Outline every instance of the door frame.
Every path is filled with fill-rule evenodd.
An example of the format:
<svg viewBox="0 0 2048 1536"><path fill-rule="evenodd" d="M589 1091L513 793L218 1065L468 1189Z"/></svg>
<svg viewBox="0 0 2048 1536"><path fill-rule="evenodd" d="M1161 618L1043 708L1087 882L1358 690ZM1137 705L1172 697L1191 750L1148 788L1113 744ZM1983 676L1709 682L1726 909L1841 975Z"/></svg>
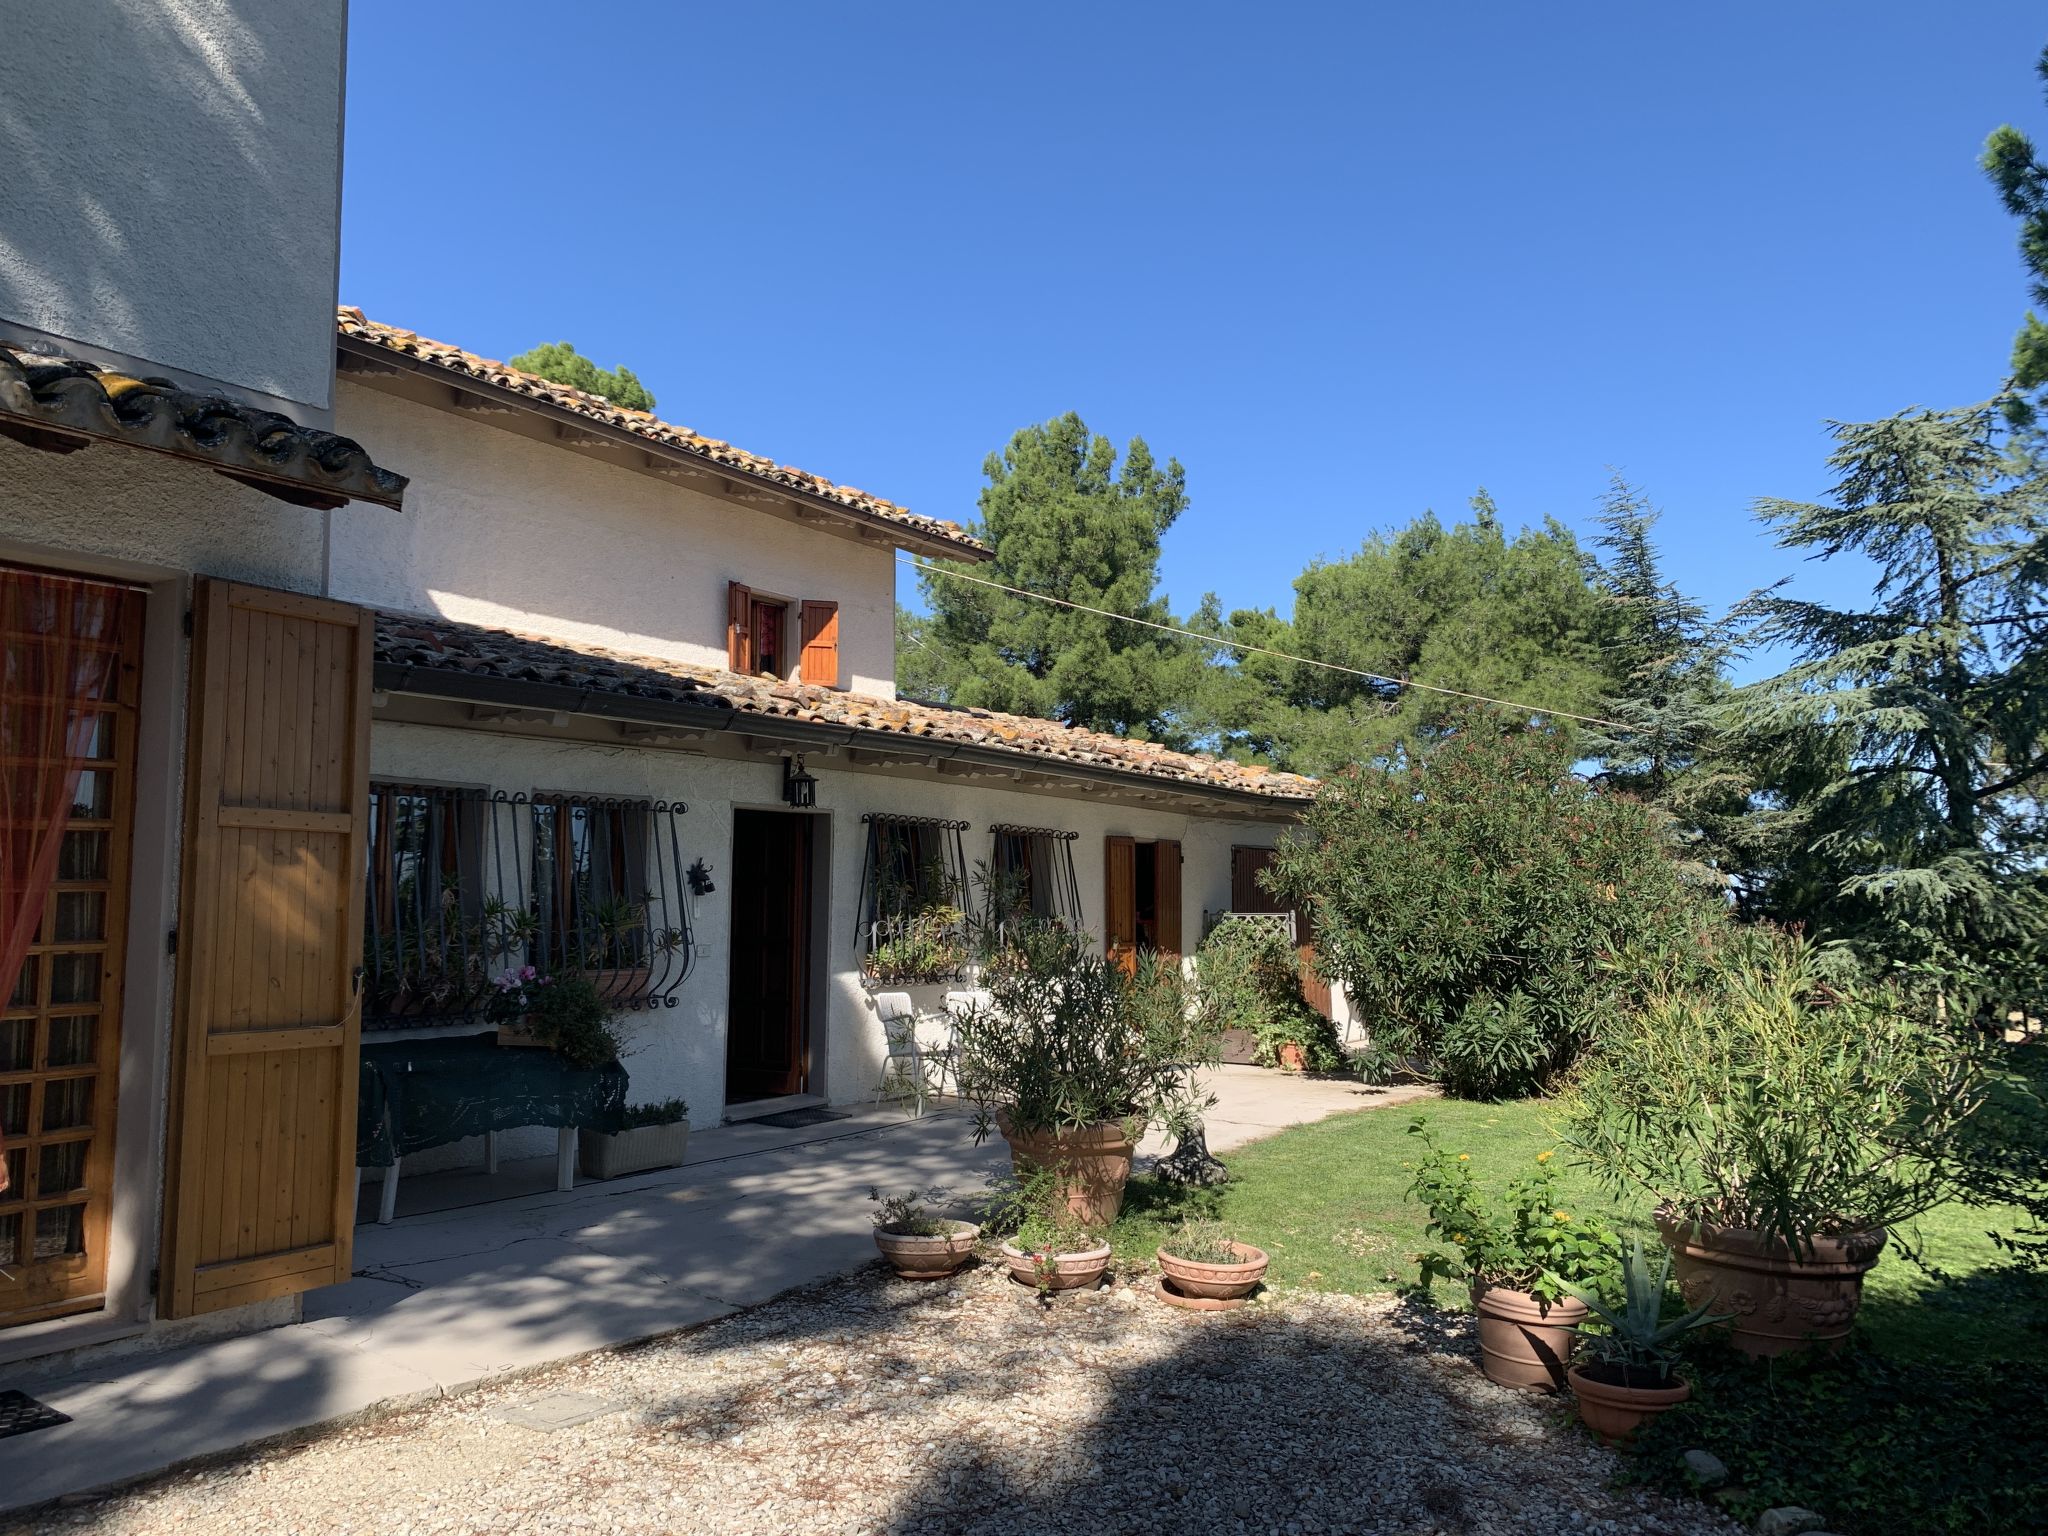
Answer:
<svg viewBox="0 0 2048 1536"><path fill-rule="evenodd" d="M777 802L751 802L731 801L728 828L730 857L737 859L739 818L744 812L805 818L810 822L809 843L808 899L804 908L808 954L802 978L804 994L799 1021L802 1064L799 1084L792 1097L828 1097L829 1089L830 958L834 937L831 923L832 859L834 820L829 809L797 809ZM729 1097L733 977L730 960L733 923L732 888L728 879L725 995L723 1000L725 1029L719 1081L722 1113L736 1104L751 1105L765 1100L734 1100Z"/></svg>

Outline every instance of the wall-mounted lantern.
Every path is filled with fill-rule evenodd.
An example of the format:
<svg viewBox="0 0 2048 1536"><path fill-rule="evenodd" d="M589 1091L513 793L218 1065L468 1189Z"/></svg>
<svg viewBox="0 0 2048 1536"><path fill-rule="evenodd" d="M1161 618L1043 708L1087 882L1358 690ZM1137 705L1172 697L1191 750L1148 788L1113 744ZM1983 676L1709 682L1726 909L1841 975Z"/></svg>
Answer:
<svg viewBox="0 0 2048 1536"><path fill-rule="evenodd" d="M784 759L783 799L793 808L812 808L815 804L816 778L805 771L803 755Z"/></svg>
<svg viewBox="0 0 2048 1536"><path fill-rule="evenodd" d="M708 863L701 857L692 863L687 872L687 881L692 894L700 897L712 895L716 889L712 879Z"/></svg>

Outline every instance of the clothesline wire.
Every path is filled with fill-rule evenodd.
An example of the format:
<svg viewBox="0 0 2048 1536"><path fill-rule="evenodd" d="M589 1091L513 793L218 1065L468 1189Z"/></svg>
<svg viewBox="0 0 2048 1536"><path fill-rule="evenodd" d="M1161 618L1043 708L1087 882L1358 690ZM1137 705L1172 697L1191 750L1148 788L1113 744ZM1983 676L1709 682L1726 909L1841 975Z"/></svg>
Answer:
<svg viewBox="0 0 2048 1536"><path fill-rule="evenodd" d="M1550 707L1532 705L1452 688L1393 677L1265 647L1204 634L1181 627L1132 616L975 576L898 553L896 559L923 574L971 583L1015 596L1132 624L1214 646L1348 675L1398 688L1411 689L1618 730L1630 729L1620 722Z"/></svg>

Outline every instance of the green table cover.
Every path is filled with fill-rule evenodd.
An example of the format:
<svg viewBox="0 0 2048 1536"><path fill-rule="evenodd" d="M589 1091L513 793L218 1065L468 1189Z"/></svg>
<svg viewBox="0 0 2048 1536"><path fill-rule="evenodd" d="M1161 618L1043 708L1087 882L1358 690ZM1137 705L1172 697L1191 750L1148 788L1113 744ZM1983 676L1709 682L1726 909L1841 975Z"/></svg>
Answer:
<svg viewBox="0 0 2048 1536"><path fill-rule="evenodd" d="M528 1126L574 1127L612 1134L624 1129L628 1073L616 1062L600 1069L579 1069L553 1050L498 1046L494 1031L472 1035L364 1043L360 1052L357 1165L388 1168L399 1157L489 1132Z"/></svg>

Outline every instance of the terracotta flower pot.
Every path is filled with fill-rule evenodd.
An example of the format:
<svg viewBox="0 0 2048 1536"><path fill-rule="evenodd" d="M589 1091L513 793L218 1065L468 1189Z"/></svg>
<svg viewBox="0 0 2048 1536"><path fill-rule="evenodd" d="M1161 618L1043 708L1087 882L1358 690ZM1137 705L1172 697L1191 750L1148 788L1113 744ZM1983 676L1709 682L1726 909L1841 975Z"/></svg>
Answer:
<svg viewBox="0 0 2048 1536"><path fill-rule="evenodd" d="M1281 1044L1278 1051L1278 1057L1281 1067L1286 1070L1299 1072L1306 1070L1306 1057L1302 1046L1298 1042L1289 1041Z"/></svg>
<svg viewBox="0 0 2048 1536"><path fill-rule="evenodd" d="M1208 1299L1236 1299L1249 1295L1261 1281L1271 1260L1264 1251L1252 1245L1232 1242L1231 1247L1241 1257L1239 1262L1229 1264L1201 1263L1176 1257L1165 1247L1158 1248L1156 1256L1163 1274L1178 1292L1185 1296Z"/></svg>
<svg viewBox="0 0 2048 1536"><path fill-rule="evenodd" d="M999 1113L996 1123L1011 1147L1014 1168L1020 1177L1039 1167L1057 1166L1065 1169L1065 1205L1091 1231L1105 1230L1117 1221L1136 1148L1124 1125L1113 1122L1071 1130L1027 1131L1014 1127L1007 1116Z"/></svg>
<svg viewBox="0 0 2048 1536"><path fill-rule="evenodd" d="M952 1221L948 1233L930 1236L896 1233L878 1227L873 1234L877 1247L899 1277L910 1279L943 1279L957 1272L971 1257L980 1234L980 1226L968 1221Z"/></svg>
<svg viewBox="0 0 2048 1536"><path fill-rule="evenodd" d="M1572 1354L1576 1331L1589 1312L1585 1304L1567 1296L1545 1306L1530 1292L1475 1284L1473 1295L1484 1374L1498 1384L1524 1390L1557 1391L1566 1383L1566 1363Z"/></svg>
<svg viewBox="0 0 2048 1536"><path fill-rule="evenodd" d="M1884 1229L1814 1240L1810 1254L1801 1257L1779 1238L1751 1230L1690 1223L1659 1213L1656 1222L1674 1256L1674 1274L1689 1306L1707 1305L1731 1317L1730 1339L1737 1349L1755 1358L1771 1357L1812 1345L1837 1349L1849 1332L1860 1304L1864 1274L1876 1263L1888 1235Z"/></svg>
<svg viewBox="0 0 2048 1536"><path fill-rule="evenodd" d="M1098 1283L1108 1267L1112 1250L1107 1243L1088 1250L1051 1255L1049 1266L1041 1267L1041 1255L1019 1249L1007 1241L998 1250L1014 1280L1036 1288L1042 1284L1053 1291L1091 1287Z"/></svg>
<svg viewBox="0 0 2048 1536"><path fill-rule="evenodd" d="M1567 1372L1581 1419L1605 1444L1613 1445L1629 1439L1649 1420L1689 1399L1692 1389L1685 1379L1673 1376L1671 1385L1663 1387L1634 1386L1608 1378L1617 1373L1610 1367L1590 1367L1601 1375L1588 1375L1589 1367L1574 1366Z"/></svg>

